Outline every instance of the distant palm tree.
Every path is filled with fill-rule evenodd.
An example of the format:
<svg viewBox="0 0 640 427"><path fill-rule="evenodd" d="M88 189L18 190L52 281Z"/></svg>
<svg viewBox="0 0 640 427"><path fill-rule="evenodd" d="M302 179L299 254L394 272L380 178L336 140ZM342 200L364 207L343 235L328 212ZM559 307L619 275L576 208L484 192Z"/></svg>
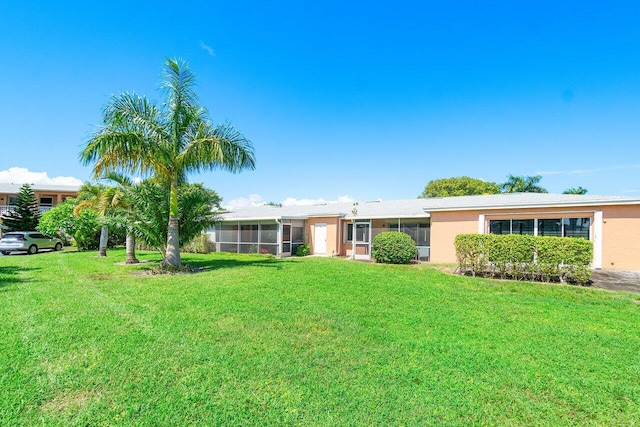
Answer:
<svg viewBox="0 0 640 427"><path fill-rule="evenodd" d="M502 191L505 193L548 193L547 190L537 185L543 177L539 175L528 177L520 176L508 175L508 180L502 186Z"/></svg>
<svg viewBox="0 0 640 427"><path fill-rule="evenodd" d="M123 218L126 231L126 257L125 264L135 264L139 262L135 254L135 245L133 205L131 199L131 191L135 185L130 178L122 174L112 172L102 178L113 182L117 184L111 193L110 205L116 212L116 214Z"/></svg>
<svg viewBox="0 0 640 427"><path fill-rule="evenodd" d="M101 228L99 244L99 256L103 257L107 257L108 232L108 228L106 221L107 210L111 204L109 200L110 196L108 187L100 184L93 184L89 182L85 182L79 190L77 199L78 203L74 209L74 215L78 215L84 209L90 209L96 212L101 223Z"/></svg>
<svg viewBox="0 0 640 427"><path fill-rule="evenodd" d="M153 175L168 185L170 205L166 249L163 265L177 267L181 265L179 242L178 203L178 188L180 183L185 182L189 173L220 169L232 172L256 168L252 144L239 132L229 124L213 126L210 122L206 109L200 106L194 90L194 76L185 62L167 58L164 69L162 89L166 97L165 102L159 106L144 97L126 93L111 97L103 113L103 126L90 139L79 157L85 165L95 162L93 171L96 177L116 172L146 176Z"/></svg>
<svg viewBox="0 0 640 427"><path fill-rule="evenodd" d="M588 191L588 190L579 186L580 187L575 188L573 187L563 191L563 194L567 194L582 195L586 194Z"/></svg>

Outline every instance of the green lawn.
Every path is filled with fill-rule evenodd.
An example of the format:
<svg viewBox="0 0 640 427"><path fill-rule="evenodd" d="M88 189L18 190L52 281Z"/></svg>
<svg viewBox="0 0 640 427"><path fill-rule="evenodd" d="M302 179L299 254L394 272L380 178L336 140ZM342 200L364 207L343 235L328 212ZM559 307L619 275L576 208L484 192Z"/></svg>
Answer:
<svg viewBox="0 0 640 427"><path fill-rule="evenodd" d="M158 262L160 256L150 252L138 254L150 263L133 267L115 264L124 260L124 251L114 249L105 260L94 253L50 253L33 256L0 257L0 425L391 425L468 424L549 425L638 425L640 418L640 296L568 286L507 282L451 276L425 266L387 266L336 259L308 258L278 259L227 254L183 255L185 262L205 269L203 273L173 276L133 275Z"/></svg>

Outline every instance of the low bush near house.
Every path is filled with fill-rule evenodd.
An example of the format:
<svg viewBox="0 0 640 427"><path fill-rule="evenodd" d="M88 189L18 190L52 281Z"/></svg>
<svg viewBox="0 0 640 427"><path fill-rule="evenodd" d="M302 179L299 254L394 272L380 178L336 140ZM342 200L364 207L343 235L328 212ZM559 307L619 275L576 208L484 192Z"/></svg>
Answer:
<svg viewBox="0 0 640 427"><path fill-rule="evenodd" d="M296 256L301 256L299 257L307 256L310 254L311 248L310 250L310 245L306 244L301 244L303 245L299 245L296 250Z"/></svg>
<svg viewBox="0 0 640 427"><path fill-rule="evenodd" d="M209 239L209 235L206 233L202 233L194 238L194 239L183 247L182 250L189 253L207 254L214 251L213 243Z"/></svg>
<svg viewBox="0 0 640 427"><path fill-rule="evenodd" d="M416 244L407 233L396 232L382 232L373 239L372 246L372 256L375 261L380 263L397 264L407 264L416 258L417 251Z"/></svg>
<svg viewBox="0 0 640 427"><path fill-rule="evenodd" d="M587 283L591 274L590 265L593 255L593 243L585 239L560 237L517 235L494 235L462 234L455 237L455 244L459 270L461 274L482 275L493 277L533 280L549 282L555 280L565 283L572 282L579 284Z"/></svg>

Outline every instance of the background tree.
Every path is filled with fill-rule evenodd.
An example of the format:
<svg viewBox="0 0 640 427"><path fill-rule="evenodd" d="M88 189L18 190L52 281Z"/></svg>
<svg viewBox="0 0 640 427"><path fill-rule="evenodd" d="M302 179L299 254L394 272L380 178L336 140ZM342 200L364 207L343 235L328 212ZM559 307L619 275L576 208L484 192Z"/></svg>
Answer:
<svg viewBox="0 0 640 427"><path fill-rule="evenodd" d="M168 225L166 218L170 210L166 184L152 180L147 180L131 188L131 195L134 229L137 237L145 243L165 253L167 242L166 238ZM215 191L206 188L201 184L190 184L184 183L179 187L178 198L178 222L181 230L179 243L180 247L190 242L198 235L215 224L220 207L221 199Z"/></svg>
<svg viewBox="0 0 640 427"><path fill-rule="evenodd" d="M39 221L41 216L37 200L33 191L29 184L24 184L20 189L17 198L15 209L8 213L2 216L2 222L3 228L7 231L32 231L38 229Z"/></svg>
<svg viewBox="0 0 640 427"><path fill-rule="evenodd" d="M44 234L57 237L64 241L65 246L69 244L76 230L74 210L77 203L75 198L67 198L64 202L60 203L48 211L44 212L41 217L38 229Z"/></svg>
<svg viewBox="0 0 640 427"><path fill-rule="evenodd" d="M198 99L193 89L195 83L194 76L185 62L169 59L165 63L162 87L166 101L160 106L144 97L126 93L112 97L103 112L103 126L90 139L79 157L84 164L94 163L93 171L96 177L115 172L145 176L154 176L166 186L169 202L165 257L163 262L165 266L177 267L181 265L180 252L180 236L178 202L179 189L189 173L220 169L235 172L256 167L251 142L229 124L214 126L210 123L207 110L199 105Z"/></svg>
<svg viewBox="0 0 640 427"><path fill-rule="evenodd" d="M74 214L77 215L84 209L91 209L96 213L100 221L101 225L99 245L99 256L103 257L107 257L108 233L108 225L106 220L107 210L111 204L109 200L112 196L113 190L101 184L93 184L86 181L81 187L78 193L77 204L74 210Z"/></svg>
<svg viewBox="0 0 640 427"><path fill-rule="evenodd" d="M99 245L100 227L97 213L93 210L89 209L83 209L77 214L74 213L77 203L77 199L69 198L64 201L43 214L39 226L39 230L45 234L52 235L56 235L68 243L72 236L79 250L93 250L97 249Z"/></svg>
<svg viewBox="0 0 640 427"><path fill-rule="evenodd" d="M579 186L580 187L574 188L574 187L567 189L564 192L563 190L563 194L568 194L583 195L587 193L589 191L588 190Z"/></svg>
<svg viewBox="0 0 640 427"><path fill-rule="evenodd" d="M421 198L436 197L443 197L494 194L500 193L500 185L496 183L484 181L480 179L472 178L465 176L457 177L438 179L429 181L424 190L419 197Z"/></svg>
<svg viewBox="0 0 640 427"><path fill-rule="evenodd" d="M502 191L506 193L548 193L547 190L537 185L543 177L541 175L531 176L520 176L508 175L508 179L502 186Z"/></svg>

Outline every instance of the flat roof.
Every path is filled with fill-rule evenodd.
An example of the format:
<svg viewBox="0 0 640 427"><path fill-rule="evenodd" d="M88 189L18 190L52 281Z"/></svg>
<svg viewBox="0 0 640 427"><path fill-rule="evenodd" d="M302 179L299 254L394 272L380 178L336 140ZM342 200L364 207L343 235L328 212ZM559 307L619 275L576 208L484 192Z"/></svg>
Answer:
<svg viewBox="0 0 640 427"><path fill-rule="evenodd" d="M640 198L636 197L555 194L543 193L503 193L505 194L435 198L427 198L358 202L357 209L357 215L353 215L352 211L354 207L353 202L329 203L324 204L280 206L264 205L235 209L220 214L222 220L246 221L263 220L299 219L323 217L339 217L350 220L355 218L368 219L399 218L429 218L430 212L443 211L476 210L492 210L496 209L550 207L595 206L640 204Z"/></svg>
<svg viewBox="0 0 640 427"><path fill-rule="evenodd" d="M64 185L36 184L29 184L32 190L42 192L42 191L55 192L65 192L76 193L80 190L80 186ZM0 193L13 194L18 194L21 187L25 184L4 183L0 183Z"/></svg>

